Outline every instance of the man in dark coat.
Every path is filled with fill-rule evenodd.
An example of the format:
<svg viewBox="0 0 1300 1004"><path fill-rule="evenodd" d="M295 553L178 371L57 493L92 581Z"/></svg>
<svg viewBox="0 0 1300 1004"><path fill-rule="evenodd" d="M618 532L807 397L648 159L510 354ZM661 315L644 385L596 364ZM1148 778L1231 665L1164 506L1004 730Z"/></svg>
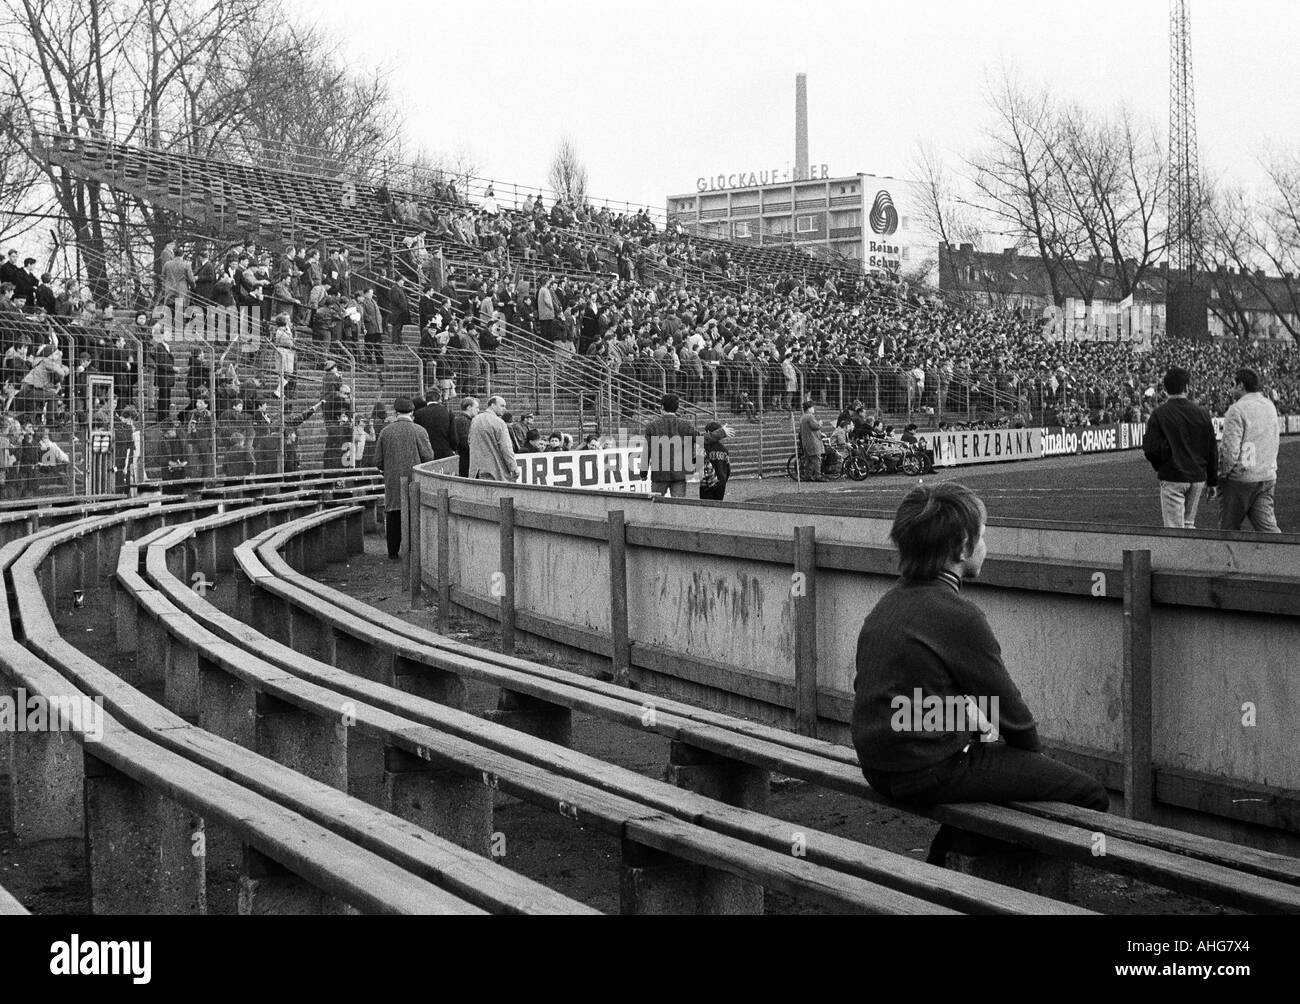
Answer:
<svg viewBox="0 0 1300 1004"><path fill-rule="evenodd" d="M390 277L391 284L388 297L388 320L391 330L391 340L394 345L402 345L402 330L409 319L409 306L406 293L400 281L395 278Z"/></svg>
<svg viewBox="0 0 1300 1004"><path fill-rule="evenodd" d="M455 422L447 407L438 401L432 401L415 411L413 418L415 423L427 432L436 460L457 455L460 442Z"/></svg>
<svg viewBox="0 0 1300 1004"><path fill-rule="evenodd" d="M470 455L469 432L473 419L479 412L479 403L477 398L467 397L461 400L461 409L455 417L455 426L459 442L458 450L460 461L458 473L460 477L469 477Z"/></svg>
<svg viewBox="0 0 1300 1004"><path fill-rule="evenodd" d="M401 514L405 504L402 481L411 478L415 465L435 459L427 433L413 421L414 404L409 397L398 397L394 404L395 417L379 434L375 451L375 466L383 473L385 488L386 538L388 555L391 560L399 559L402 536Z"/></svg>
<svg viewBox="0 0 1300 1004"><path fill-rule="evenodd" d="M700 454L707 445L721 441L726 435L720 431L703 434L677 415L679 400L675 394L665 394L661 400L662 414L647 424L644 430L645 446L642 465L643 470L649 471L652 489L656 494L685 497L687 475L698 469L702 462Z"/></svg>

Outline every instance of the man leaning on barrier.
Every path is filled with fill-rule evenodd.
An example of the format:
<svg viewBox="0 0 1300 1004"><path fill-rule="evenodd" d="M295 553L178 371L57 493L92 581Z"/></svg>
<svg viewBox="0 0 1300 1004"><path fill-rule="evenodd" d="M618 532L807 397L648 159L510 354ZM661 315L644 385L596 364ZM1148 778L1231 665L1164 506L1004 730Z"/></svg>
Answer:
<svg viewBox="0 0 1300 1004"><path fill-rule="evenodd" d="M1107 792L1094 778L1043 755L1034 719L1002 662L999 645L982 611L962 593L963 581L977 579L985 558L985 506L969 488L952 482L914 488L899 506L890 536L899 551L902 578L868 614L858 638L851 731L864 776L874 789L898 801L926 805L958 802L1061 801L1103 811L1109 806ZM927 861L943 865L948 849L977 851L990 849L985 841L957 847L958 835L946 825L936 835ZM957 714L931 713L937 707Z"/></svg>

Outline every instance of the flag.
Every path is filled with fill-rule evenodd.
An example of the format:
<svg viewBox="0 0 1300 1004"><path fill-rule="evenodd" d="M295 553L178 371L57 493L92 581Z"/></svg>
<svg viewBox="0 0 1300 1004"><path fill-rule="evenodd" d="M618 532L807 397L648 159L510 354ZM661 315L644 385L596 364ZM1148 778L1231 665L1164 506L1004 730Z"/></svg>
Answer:
<svg viewBox="0 0 1300 1004"><path fill-rule="evenodd" d="M1128 310L1132 308L1134 303L1134 296L1131 292L1129 295L1119 302L1118 307L1120 311Z"/></svg>
<svg viewBox="0 0 1300 1004"><path fill-rule="evenodd" d="M878 344L877 354L878 358L884 358L885 354L885 341L883 335Z"/></svg>

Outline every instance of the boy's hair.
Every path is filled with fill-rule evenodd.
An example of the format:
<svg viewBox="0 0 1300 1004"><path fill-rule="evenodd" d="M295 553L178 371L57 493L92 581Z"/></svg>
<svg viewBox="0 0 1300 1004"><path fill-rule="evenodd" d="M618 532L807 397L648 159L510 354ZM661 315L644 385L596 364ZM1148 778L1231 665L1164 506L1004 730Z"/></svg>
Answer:
<svg viewBox="0 0 1300 1004"><path fill-rule="evenodd" d="M899 548L901 575L908 581L925 581L937 577L950 562L960 560L968 547L977 541L986 516L985 506L972 490L960 484L947 482L935 485L920 486L910 491L898 508L889 539Z"/></svg>

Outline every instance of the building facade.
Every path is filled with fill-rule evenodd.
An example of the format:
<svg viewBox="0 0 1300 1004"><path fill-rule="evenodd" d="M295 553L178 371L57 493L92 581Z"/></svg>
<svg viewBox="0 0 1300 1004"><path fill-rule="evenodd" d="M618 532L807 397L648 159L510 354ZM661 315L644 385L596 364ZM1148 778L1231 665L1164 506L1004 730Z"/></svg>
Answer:
<svg viewBox="0 0 1300 1004"><path fill-rule="evenodd" d="M754 245L794 245L805 251L835 260L852 259L868 271L907 272L923 262L927 252L926 237L913 229L916 224L911 183L899 179L865 174L831 178L826 165L811 165L806 178L780 176L776 170L704 177L697 179L697 192L667 197L668 222L678 222L687 232Z"/></svg>
<svg viewBox="0 0 1300 1004"><path fill-rule="evenodd" d="M1096 259L1071 263L1067 278L1059 279L1059 304L1042 259L1010 249L999 252L977 252L970 243L958 246L939 245L938 252L940 290L984 307L1039 313L1043 317L1045 337L1066 340L1125 340L1147 344L1164 334L1170 273L1166 261L1148 269L1132 290L1132 297L1125 297L1114 264ZM1295 342L1294 333L1300 330L1300 281L1289 275L1274 277L1222 268L1198 276L1208 295L1207 316L1209 336L1214 339L1236 338L1257 341ZM1128 262L1129 275L1136 274L1136 262Z"/></svg>

